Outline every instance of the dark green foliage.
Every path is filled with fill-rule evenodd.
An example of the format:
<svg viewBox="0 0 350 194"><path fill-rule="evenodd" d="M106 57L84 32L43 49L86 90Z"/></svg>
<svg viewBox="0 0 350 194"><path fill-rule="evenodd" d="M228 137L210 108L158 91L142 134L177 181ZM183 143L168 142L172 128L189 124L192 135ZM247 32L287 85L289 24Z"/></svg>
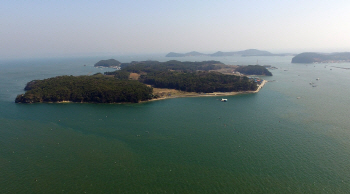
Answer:
<svg viewBox="0 0 350 194"><path fill-rule="evenodd" d="M206 93L219 92L246 91L251 90L256 90L258 86L254 82L246 77L242 77L231 75L225 75L220 73L214 72L201 71L197 72L185 73L174 71L168 71L162 72L158 71L149 73L140 77L140 81L154 86L160 88L167 88L176 89L189 92L195 92L199 93L202 92Z"/></svg>
<svg viewBox="0 0 350 194"><path fill-rule="evenodd" d="M182 62L174 60L170 61L164 62L152 61L134 62L127 66L124 66L123 70L130 72L138 73L143 72L150 73L148 72L162 71L166 71L170 70L188 72L193 72L199 70L213 70L222 68L218 65L224 65L220 62L218 61L214 61L192 62Z"/></svg>
<svg viewBox="0 0 350 194"><path fill-rule="evenodd" d="M261 75L272 76L272 73L265 68L264 66L256 65L250 65L246 66L240 66L235 70L237 71L244 74L251 75Z"/></svg>
<svg viewBox="0 0 350 194"><path fill-rule="evenodd" d="M119 66L121 63L118 61L114 59L111 59L107 60L101 60L94 65L96 67L100 67L98 66L103 67L108 67Z"/></svg>
<svg viewBox="0 0 350 194"><path fill-rule="evenodd" d="M216 92L224 92L241 91L256 90L258 85L246 77L242 77L230 75L226 75L216 72L210 72L208 71L220 69L225 65L218 61L188 62L182 62L174 60L164 62L152 61L132 62L128 65L125 65L121 70L113 72L106 72L105 75L120 74L124 71L125 72L141 73L139 81L160 88L167 88L176 89L189 92L203 92L207 93Z"/></svg>
<svg viewBox="0 0 350 194"><path fill-rule="evenodd" d="M95 76L62 76L41 80L35 80L28 83L25 89L27 93L20 95L18 95L15 101L16 103L53 102L63 101L82 102L110 103L123 102L137 102L150 99L152 98L153 89L137 81L125 81L116 79L112 77L108 77L101 75Z"/></svg>
<svg viewBox="0 0 350 194"><path fill-rule="evenodd" d="M115 78L122 80L128 80L130 75L130 73L125 71L119 71L115 74Z"/></svg>
<svg viewBox="0 0 350 194"><path fill-rule="evenodd" d="M99 73L92 76L60 76L43 80L34 80L28 83L25 88L26 93L16 97L16 103L53 102L65 101L80 102L112 103L119 102L137 102L147 100L153 98L153 89L145 85L146 84L161 88L165 88L176 89L189 92L205 93L220 92L245 91L253 91L257 89L257 84L252 80L245 77L224 74L209 70L216 70L227 66L217 61L189 62L182 62L174 60L165 62L151 61L132 62L127 64L123 64L123 69L112 72L105 72L105 75L114 75L112 76L105 76ZM246 66L241 68L241 72L260 75L260 74L269 75L270 72L264 67L260 66ZM141 75L138 82L129 80L130 73L138 73Z"/></svg>
<svg viewBox="0 0 350 194"><path fill-rule="evenodd" d="M105 75L114 75L114 77L120 80L128 80L130 75L130 73L126 71L122 71L119 70L112 72L105 72Z"/></svg>

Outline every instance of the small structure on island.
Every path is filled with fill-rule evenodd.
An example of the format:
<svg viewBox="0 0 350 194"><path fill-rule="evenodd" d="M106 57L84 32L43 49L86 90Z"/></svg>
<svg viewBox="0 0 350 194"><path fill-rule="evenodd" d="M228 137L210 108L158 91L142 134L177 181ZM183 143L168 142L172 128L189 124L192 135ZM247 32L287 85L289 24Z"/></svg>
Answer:
<svg viewBox="0 0 350 194"><path fill-rule="evenodd" d="M222 98L221 101L222 102L227 102L227 99Z"/></svg>

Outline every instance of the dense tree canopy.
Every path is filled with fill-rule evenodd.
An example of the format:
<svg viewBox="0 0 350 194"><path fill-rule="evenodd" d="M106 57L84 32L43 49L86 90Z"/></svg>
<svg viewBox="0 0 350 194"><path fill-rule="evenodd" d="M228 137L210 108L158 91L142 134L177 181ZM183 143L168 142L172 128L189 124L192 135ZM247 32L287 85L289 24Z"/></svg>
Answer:
<svg viewBox="0 0 350 194"><path fill-rule="evenodd" d="M114 77L120 80L128 80L129 78L130 72L125 71L121 71L120 70L116 71L110 72L105 72L105 75L114 75Z"/></svg>
<svg viewBox="0 0 350 194"><path fill-rule="evenodd" d="M25 88L25 94L18 95L15 103L54 102L64 101L81 102L112 103L121 102L136 102L153 99L153 88L146 86L148 84L154 87L175 89L190 92L204 93L221 92L244 91L253 91L257 89L257 84L251 79L249 79L245 76L226 75L216 71L214 71L223 68L227 68L227 66L217 61L189 62L182 62L174 60L166 62L150 61L135 62L121 64L123 70L119 70L112 72L105 72L105 75L100 74L96 74L92 76L61 76L40 80L35 80L28 83ZM259 66L240 66L236 70L247 74L266 75L272 75L265 67ZM132 79L138 79L138 81L129 79L132 72Z"/></svg>
<svg viewBox="0 0 350 194"><path fill-rule="evenodd" d="M250 65L246 66L240 66L235 70L237 71L244 74L251 75L261 75L272 76L272 73L265 68L264 66L256 65Z"/></svg>
<svg viewBox="0 0 350 194"><path fill-rule="evenodd" d="M149 84L155 87L162 88L168 88L180 90L190 92L195 92L199 93L202 92L206 93L219 92L246 91L251 90L256 90L258 86L254 82L246 77L243 77L231 75L226 75L216 72L198 71L200 72L183 73L175 71L171 71L161 72L155 72L149 73L140 77L140 81L144 83Z"/></svg>
<svg viewBox="0 0 350 194"><path fill-rule="evenodd" d="M213 72L210 70L217 70L227 66L217 61L189 62L182 62L173 60L165 62L152 61L134 62L123 66L122 70L111 72L106 72L105 75L114 75L120 79L120 74L126 74L125 72L141 74L139 81L153 86L154 87L176 89L189 92L205 93L218 92L246 91L251 90L256 90L257 86L254 82L246 77L243 77L231 75L227 75L217 72Z"/></svg>
<svg viewBox="0 0 350 194"><path fill-rule="evenodd" d="M228 66L218 61L188 62L182 62L173 60L171 61L163 62L153 61L133 62L123 66L122 70L113 72L107 72L104 74L119 76L118 74L125 74L121 72L140 73L141 75L138 81L160 88L168 88L191 92L206 92L204 93L219 92L246 91L257 89L257 84L253 81L244 76L243 77L231 75L226 75L218 72L214 72L211 70L217 70ZM258 75L264 74L272 75L265 67L259 66L249 66L240 69Z"/></svg>
<svg viewBox="0 0 350 194"><path fill-rule="evenodd" d="M112 77L108 77L101 75L97 75L93 76L62 76L41 80L36 80L29 82L25 88L26 94L18 95L15 102L31 103L38 102L57 102L61 101L84 102L109 103L126 102L137 102L150 99L153 97L152 93L153 89L137 81L128 80L128 81L119 80Z"/></svg>
<svg viewBox="0 0 350 194"><path fill-rule="evenodd" d="M218 61L214 61L192 62L182 62L174 60L173 60L165 62L151 61L133 62L128 65L123 65L122 70L135 73L146 72L146 73L158 71L166 71L170 70L186 72L193 72L199 70L207 71L210 70L220 69L224 64Z"/></svg>
<svg viewBox="0 0 350 194"><path fill-rule="evenodd" d="M108 60L101 60L94 65L96 67L112 67L119 66L121 63L118 61L114 59L110 59Z"/></svg>

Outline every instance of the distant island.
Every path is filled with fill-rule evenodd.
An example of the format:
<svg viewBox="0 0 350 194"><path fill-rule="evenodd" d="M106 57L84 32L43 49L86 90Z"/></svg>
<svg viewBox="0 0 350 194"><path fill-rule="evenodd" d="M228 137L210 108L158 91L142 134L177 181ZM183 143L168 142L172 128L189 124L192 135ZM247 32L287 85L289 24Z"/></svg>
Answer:
<svg viewBox="0 0 350 194"><path fill-rule="evenodd" d="M121 64L122 63L114 59L110 59L108 60L101 60L94 65L94 67L104 67L115 68L120 66Z"/></svg>
<svg viewBox="0 0 350 194"><path fill-rule="evenodd" d="M166 55L166 57L178 57L193 56L206 56L206 54L201 53L194 51L186 53L179 53L171 52Z"/></svg>
<svg viewBox="0 0 350 194"><path fill-rule="evenodd" d="M301 53L293 57L291 62L294 63L333 63L346 62L350 62L350 52L329 53L323 53L307 52L303 52L305 53Z"/></svg>
<svg viewBox="0 0 350 194"><path fill-rule="evenodd" d="M209 54L208 54L201 53L194 51L187 53L179 53L171 52L166 55L166 57L179 57L198 56L209 56L214 57L233 56L280 56L293 55L291 54L286 54L288 53L280 54L274 54L270 52L261 50L253 49L249 49L247 50L232 52L223 52L219 51L215 53Z"/></svg>
<svg viewBox="0 0 350 194"><path fill-rule="evenodd" d="M145 61L126 63L121 64L122 69L102 74L98 73L91 76L61 76L40 80L35 80L28 82L25 88L25 93L17 96L15 102L20 103L53 102L83 102L106 103L137 103L143 101L173 97L192 96L221 95L231 95L244 92L257 92L265 82L259 79L247 78L246 74L263 75L271 76L272 74L264 67L259 65L241 66L226 65L218 61L188 62L182 62L173 60L168 62L150 61Z"/></svg>

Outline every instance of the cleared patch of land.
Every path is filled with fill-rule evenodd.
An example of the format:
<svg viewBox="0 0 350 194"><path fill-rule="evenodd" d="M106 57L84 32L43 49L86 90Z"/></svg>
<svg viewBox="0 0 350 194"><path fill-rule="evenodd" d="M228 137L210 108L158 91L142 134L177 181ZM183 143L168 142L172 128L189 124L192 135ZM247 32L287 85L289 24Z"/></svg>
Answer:
<svg viewBox="0 0 350 194"><path fill-rule="evenodd" d="M238 72L236 72L236 68L239 66L231 65L226 65L218 64L216 65L221 67L221 69L214 70L210 70L210 71L217 72L228 75L235 75L239 76L241 74Z"/></svg>
<svg viewBox="0 0 350 194"><path fill-rule="evenodd" d="M130 73L129 78L129 79L134 80L138 80L140 76L140 74L136 73Z"/></svg>

